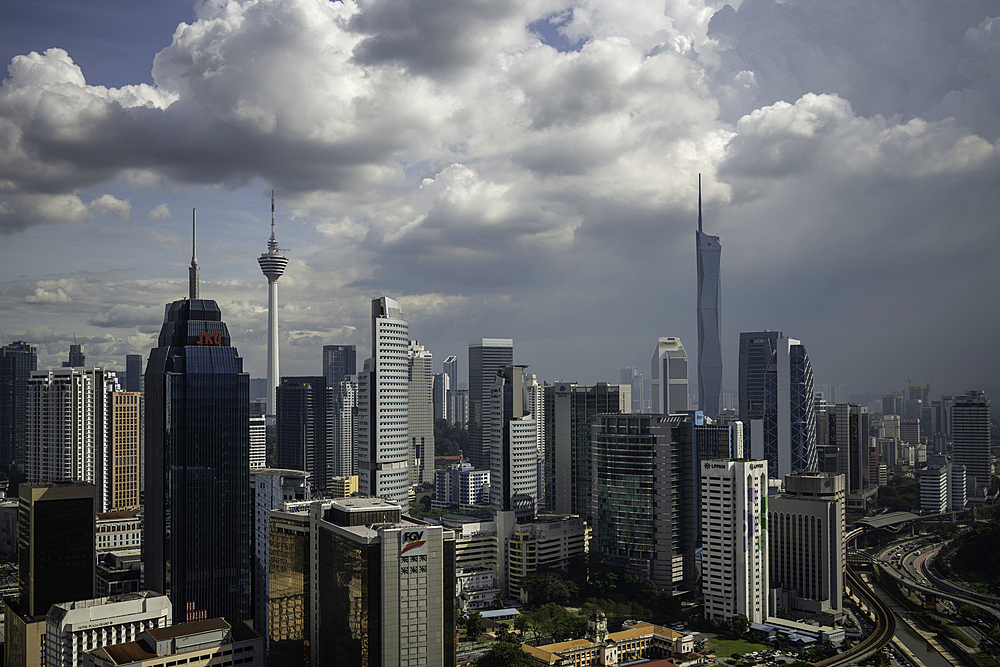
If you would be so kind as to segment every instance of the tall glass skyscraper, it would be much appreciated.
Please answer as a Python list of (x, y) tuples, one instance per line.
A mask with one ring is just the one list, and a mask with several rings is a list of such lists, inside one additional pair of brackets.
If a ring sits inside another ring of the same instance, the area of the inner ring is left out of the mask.
[(740, 419), (749, 429), (750, 458), (768, 460), (768, 475), (779, 479), (792, 472), (814, 472), (818, 470), (818, 458), (816, 440), (814, 377), (807, 351), (800, 341), (786, 337), (782, 332), (765, 331), (740, 334)]
[(721, 347), (721, 245), (719, 237), (706, 234), (702, 231), (702, 210), (701, 179), (699, 174), (698, 227), (696, 234), (697, 262), (697, 303), (698, 347), (698, 379), (699, 409), (707, 415), (714, 418), (720, 414), (723, 369)]
[(26, 424), (28, 385), (31, 372), (37, 370), (37, 356), (36, 347), (21, 341), (17, 341), (0, 348), (0, 472), (23, 472), (25, 463)]
[(197, 265), (192, 261), (190, 297), (168, 304), (156, 348), (152, 348), (144, 376), (146, 449), (145, 466), (144, 559), (146, 587), (169, 596), (178, 622), (223, 617), (234, 622), (252, 617), (251, 591), (252, 545), (252, 505), (249, 470), (249, 379), (215, 301), (198, 298)]
[(476, 469), (487, 470), (491, 468), (490, 456), (491, 410), (491, 391), (498, 372), (501, 368), (513, 364), (513, 339), (483, 338), (469, 341), (469, 402), (468, 425), (470, 440), (469, 460)]

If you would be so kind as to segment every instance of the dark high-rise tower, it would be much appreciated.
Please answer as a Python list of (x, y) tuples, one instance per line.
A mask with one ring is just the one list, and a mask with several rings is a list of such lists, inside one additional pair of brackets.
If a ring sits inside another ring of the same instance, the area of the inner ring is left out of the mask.
[(327, 385), (336, 389), (341, 382), (353, 375), (357, 374), (356, 345), (337, 344), (337, 345), (323, 345), (323, 375), (325, 376)]
[(513, 339), (482, 338), (469, 341), (469, 403), (468, 426), (470, 441), (470, 461), (477, 469), (490, 470), (491, 392), (498, 372), (501, 368), (513, 364)]
[(126, 356), (126, 364), (125, 391), (134, 392), (141, 392), (142, 363), (142, 356), (137, 354), (131, 354)]
[(712, 236), (702, 232), (702, 211), (701, 178), (699, 174), (698, 227), (696, 234), (697, 262), (697, 287), (698, 365), (699, 410), (713, 418), (720, 414), (723, 369), (721, 347), (721, 244), (718, 236)]
[(277, 439), (277, 468), (305, 471), (311, 475), (312, 488), (321, 491), (328, 490), (332, 475), (334, 435), (334, 393), (324, 377), (284, 377), (276, 392), (278, 410), (276, 423)]
[(28, 384), (31, 372), (37, 369), (37, 356), (35, 347), (21, 341), (17, 341), (0, 348), (0, 472), (24, 470), (25, 460), (26, 423)]
[(252, 510), (249, 470), (249, 379), (215, 301), (198, 298), (197, 267), (193, 256), (188, 298), (167, 305), (157, 347), (151, 350), (144, 377), (146, 434), (144, 552), (146, 587), (166, 594), (171, 599), (177, 621), (224, 617), (233, 621), (251, 618)]

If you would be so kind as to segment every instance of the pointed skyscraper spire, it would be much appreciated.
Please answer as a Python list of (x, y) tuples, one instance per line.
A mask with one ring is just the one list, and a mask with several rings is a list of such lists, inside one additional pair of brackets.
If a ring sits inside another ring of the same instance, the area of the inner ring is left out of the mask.
[(702, 230), (702, 192), (701, 179), (701, 175), (699, 172), (698, 181), (698, 229), (700, 233)]
[(196, 209), (192, 209), (192, 254), (191, 265), (189, 269), (189, 299), (199, 299), (199, 269), (196, 254)]

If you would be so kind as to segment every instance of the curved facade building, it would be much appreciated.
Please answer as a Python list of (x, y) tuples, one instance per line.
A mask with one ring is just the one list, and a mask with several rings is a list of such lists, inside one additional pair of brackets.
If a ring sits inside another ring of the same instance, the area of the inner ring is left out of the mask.
[(702, 212), (701, 185), (699, 176), (699, 200), (698, 229), (696, 233), (697, 265), (697, 275), (698, 381), (699, 409), (705, 414), (714, 418), (720, 414), (723, 368), (721, 346), (721, 244), (718, 236), (709, 235), (702, 231)]

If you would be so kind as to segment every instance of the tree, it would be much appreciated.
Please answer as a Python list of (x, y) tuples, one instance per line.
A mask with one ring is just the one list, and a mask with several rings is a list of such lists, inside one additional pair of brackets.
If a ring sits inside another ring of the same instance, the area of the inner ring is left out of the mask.
[(743, 614), (737, 614), (732, 617), (730, 622), (733, 630), (738, 636), (743, 637), (749, 632), (750, 622), (747, 616)]
[(979, 616), (979, 610), (974, 606), (970, 604), (964, 604), (957, 610), (959, 615), (966, 619), (971, 620), (976, 620)]
[(537, 663), (533, 657), (527, 653), (517, 644), (498, 642), (476, 662), (477, 667), (536, 667)]
[(550, 570), (532, 572), (523, 578), (521, 585), (528, 595), (529, 602), (545, 601), (565, 605), (580, 592), (578, 588), (573, 582), (563, 577), (558, 573)]
[(500, 624), (495, 633), (496, 640), (500, 642), (514, 644), (516, 645), (521, 643), (521, 639), (512, 630), (509, 624)]
[(515, 629), (519, 632), (522, 637), (524, 636), (529, 624), (527, 617), (522, 614), (517, 616), (514, 620), (514, 625)]
[(483, 633), (485, 628), (485, 624), (479, 611), (473, 611), (466, 616), (465, 623), (466, 632), (470, 639), (475, 640), (479, 638)]

